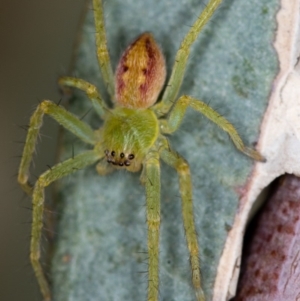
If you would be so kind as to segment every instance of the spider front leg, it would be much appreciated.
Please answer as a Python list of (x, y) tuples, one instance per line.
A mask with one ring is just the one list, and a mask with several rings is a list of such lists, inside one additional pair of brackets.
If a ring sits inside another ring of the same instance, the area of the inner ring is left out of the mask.
[(28, 183), (29, 173), (30, 164), (32, 159), (35, 148), (36, 143), (40, 128), (42, 125), (44, 113), (50, 116), (63, 126), (85, 142), (94, 145), (95, 143), (95, 136), (94, 132), (90, 127), (90, 126), (81, 121), (77, 117), (56, 104), (48, 100), (43, 100), (38, 106), (31, 118), (20, 165), (19, 170), (18, 177), (18, 181), (22, 188), (27, 194), (32, 195), (32, 186)]
[(164, 146), (160, 153), (162, 160), (172, 167), (176, 170), (179, 176), (179, 184), (182, 203), (182, 213), (183, 221), (186, 237), (187, 244), (190, 256), (190, 261), (192, 273), (192, 282), (195, 292), (198, 301), (205, 301), (205, 297), (202, 289), (200, 269), (199, 250), (196, 231), (195, 227), (193, 210), (192, 191), (192, 185), (190, 169), (188, 164), (185, 159), (181, 157), (178, 153), (172, 151), (169, 147), (166, 138), (164, 141)]
[(219, 6), (223, 0), (210, 0), (200, 15), (194, 23), (189, 31), (184, 38), (176, 55), (174, 64), (171, 75), (166, 88), (162, 97), (162, 101), (155, 105), (154, 109), (158, 116), (162, 116), (168, 113), (170, 109), (174, 104), (181, 85), (190, 51), (191, 46), (195, 41), (203, 28), (210, 19), (216, 10)]
[(84, 80), (78, 78), (70, 77), (61, 77), (58, 82), (60, 86), (65, 86), (79, 89), (86, 93), (87, 97), (90, 99), (95, 110), (103, 120), (105, 115), (109, 110), (98, 90), (95, 86)]
[(115, 95), (114, 90), (114, 76), (111, 65), (109, 52), (107, 46), (107, 41), (104, 21), (102, 0), (93, 0), (94, 14), (95, 25), (96, 31), (95, 35), (96, 39), (97, 55), (99, 65), (103, 78), (103, 79), (106, 84), (109, 94), (113, 100)]
[(187, 107), (190, 107), (197, 111), (201, 113), (217, 125), (229, 135), (237, 149), (242, 152), (246, 155), (258, 161), (264, 162), (265, 158), (258, 152), (250, 148), (245, 146), (241, 138), (236, 130), (232, 124), (226, 119), (215, 111), (209, 106), (203, 102), (189, 96), (181, 96), (177, 102), (174, 106), (167, 120), (161, 120), (161, 129), (163, 133), (171, 133), (177, 130), (177, 129), (181, 123), (186, 111)]
[(159, 156), (156, 151), (151, 151), (147, 156), (146, 161), (144, 166), (145, 170), (143, 179), (145, 184), (146, 192), (146, 198), (148, 234), (148, 301), (158, 301), (159, 285), (159, 244), (160, 222), (160, 171)]
[(44, 189), (54, 181), (92, 164), (101, 158), (101, 155), (93, 150), (83, 153), (56, 165), (49, 170), (43, 173), (37, 180), (33, 189), (32, 203), (33, 209), (33, 215), (30, 248), (30, 260), (43, 296), (45, 301), (49, 301), (51, 299), (51, 295), (49, 285), (43, 271), (40, 261), (40, 242), (43, 224), (44, 198)]

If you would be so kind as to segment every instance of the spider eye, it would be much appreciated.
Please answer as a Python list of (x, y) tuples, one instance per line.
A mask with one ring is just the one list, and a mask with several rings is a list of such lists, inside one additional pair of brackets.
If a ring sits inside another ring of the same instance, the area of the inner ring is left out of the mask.
[(130, 161), (131, 160), (134, 159), (135, 155), (134, 157), (134, 154), (130, 154), (128, 157)]
[(112, 151), (111, 154), (113, 156), (115, 156), (115, 151)]
[(126, 160), (125, 163), (124, 161), (125, 166), (130, 166), (130, 162)]
[(122, 158), (124, 158), (124, 153), (121, 153), (120, 156)]

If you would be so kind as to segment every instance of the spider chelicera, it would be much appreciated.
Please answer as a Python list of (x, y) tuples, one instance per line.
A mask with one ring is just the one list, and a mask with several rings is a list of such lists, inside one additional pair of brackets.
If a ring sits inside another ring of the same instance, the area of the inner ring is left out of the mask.
[[(81, 79), (65, 76), (58, 81), (61, 86), (74, 87), (84, 91), (91, 101), (94, 108), (104, 123), (100, 129), (95, 130), (62, 107), (48, 100), (42, 101), (31, 118), (25, 145), (19, 170), (18, 180), (25, 192), (32, 196), (33, 210), (32, 232), (30, 250), (30, 259), (43, 296), (45, 301), (51, 299), (50, 289), (40, 263), (40, 243), (44, 205), (44, 190), (50, 183), (87, 166), (98, 162), (97, 169), (100, 175), (104, 175), (114, 169), (125, 169), (132, 172), (142, 171), (141, 180), (146, 190), (146, 213), (148, 229), (148, 301), (158, 301), (159, 273), (160, 194), (160, 159), (178, 171), (182, 208), (182, 214), (192, 273), (192, 282), (198, 301), (205, 301), (201, 283), (199, 255), (199, 250), (194, 222), (192, 198), (192, 187), (190, 170), (187, 161), (172, 149), (165, 134), (171, 134), (178, 129), (188, 107), (200, 112), (228, 133), (237, 149), (255, 160), (264, 161), (263, 157), (256, 151), (246, 147), (232, 124), (206, 104), (192, 97), (184, 95), (176, 99), (184, 74), (191, 46), (204, 26), (211, 17), (222, 0), (211, 0), (197, 19), (183, 40), (177, 53), (170, 78), (159, 102), (158, 97), (165, 83), (166, 71), (164, 56), (151, 33), (143, 33), (126, 49), (121, 58), (114, 75), (112, 69), (107, 45), (101, 0), (93, 0), (97, 51), (99, 66), (110, 96), (115, 106), (111, 108), (106, 104), (95, 86)], [(56, 165), (41, 175), (33, 186), (29, 182), (29, 169), (44, 114), (48, 114), (60, 124), (93, 148), (74, 157)]]

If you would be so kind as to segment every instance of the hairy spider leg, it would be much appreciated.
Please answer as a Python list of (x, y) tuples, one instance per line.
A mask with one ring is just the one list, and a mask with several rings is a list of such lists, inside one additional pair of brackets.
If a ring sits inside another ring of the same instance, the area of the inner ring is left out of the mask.
[(90, 126), (80, 120), (79, 118), (67, 111), (62, 107), (49, 100), (45, 100), (40, 103), (31, 117), (30, 121), (27, 135), (23, 152), (18, 175), (18, 181), (25, 192), (30, 195), (32, 194), (32, 186), (28, 183), (29, 174), (29, 170), (35, 148), (36, 143), (39, 133), (40, 127), (42, 126), (44, 113), (50, 116), (60, 124), (82, 140), (87, 143), (94, 145), (95, 143), (95, 136), (94, 132)]
[(172, 106), (176, 103), (176, 98), (180, 88), (185, 72), (185, 70), (191, 47), (194, 42), (203, 28), (210, 19), (222, 1), (223, 0), (210, 0), (204, 9), (182, 41), (179, 49), (177, 53), (175, 58), (175, 62), (173, 66), (171, 75), (165, 90), (162, 97), (162, 101), (155, 105), (154, 109), (158, 116), (159, 117), (167, 114)]
[(148, 233), (148, 297), (148, 301), (158, 301), (159, 285), (159, 244), (160, 222), (160, 168), (159, 155), (155, 148), (149, 152), (146, 158), (144, 165), (145, 172), (144, 175), (143, 180), (145, 184), (146, 194), (146, 200)]
[(99, 65), (102, 75), (104, 81), (107, 87), (107, 89), (112, 100), (115, 98), (114, 85), (114, 75), (111, 64), (109, 52), (108, 53), (107, 41), (104, 21), (102, 0), (93, 0), (94, 14), (95, 25), (96, 31), (95, 35), (96, 39), (97, 55)]
[(61, 77), (58, 82), (60, 86), (70, 87), (79, 89), (86, 93), (87, 97), (90, 99), (95, 110), (102, 119), (105, 119), (105, 115), (109, 110), (109, 109), (105, 103), (98, 90), (95, 86), (84, 80), (78, 78), (70, 77)]
[(162, 141), (164, 146), (162, 148), (160, 152), (161, 159), (166, 163), (172, 167), (177, 171), (179, 178), (179, 185), (181, 197), (182, 205), (182, 215), (186, 238), (187, 245), (190, 256), (190, 262), (192, 273), (192, 282), (196, 295), (197, 301), (204, 301), (205, 297), (202, 289), (201, 280), (200, 268), (199, 251), (196, 228), (195, 228), (193, 208), (192, 191), (192, 183), (190, 169), (187, 161), (176, 152), (172, 151), (169, 146), (167, 139), (164, 137)]
[(202, 114), (213, 122), (229, 135), (237, 149), (246, 155), (258, 161), (264, 162), (265, 158), (258, 152), (250, 148), (245, 146), (241, 138), (236, 130), (232, 124), (226, 119), (215, 111), (209, 106), (203, 102), (192, 97), (184, 95), (179, 98), (179, 99), (172, 109), (169, 116), (167, 120), (160, 120), (162, 134), (163, 133), (172, 133), (177, 130), (181, 123), (185, 114), (187, 108), (190, 107), (198, 112), (202, 113)]
[[(114, 75), (111, 64), (110, 57), (107, 46), (107, 41), (104, 21), (102, 0), (93, 0), (93, 6), (95, 27), (96, 29), (95, 36), (97, 52), (97, 57), (99, 65), (100, 70), (107, 89), (110, 96), (113, 101), (115, 97), (114, 84)], [(63, 86), (74, 87), (79, 89), (86, 93), (92, 102), (92, 103), (98, 115), (102, 118), (102, 120), (108, 109), (99, 92), (97, 88), (93, 85), (84, 80), (72, 77), (63, 77), (59, 79), (59, 85)]]
[(50, 291), (49, 286), (39, 261), (40, 257), (40, 241), (43, 222), (44, 194), (44, 188), (54, 181), (64, 176), (72, 173), (79, 169), (89, 165), (101, 159), (105, 154), (99, 150), (88, 151), (75, 157), (58, 164), (42, 174), (38, 179), (33, 187), (28, 183), (30, 165), (33, 155), (40, 128), (42, 125), (44, 114), (47, 114), (68, 130), (85, 142), (92, 145), (96, 145), (96, 139), (95, 134), (91, 127), (83, 122), (76, 116), (67, 111), (62, 107), (48, 100), (44, 100), (37, 107), (31, 118), (19, 170), (18, 181), (25, 192), (32, 196), (33, 215), (31, 240), (30, 247), (30, 259), (40, 287), (43, 296), (45, 300), (50, 300)]
[(94, 163), (100, 159), (102, 155), (94, 150), (90, 151), (87, 151), (54, 166), (45, 172), (39, 177), (34, 186), (32, 199), (33, 213), (32, 227), (30, 247), (30, 260), (43, 296), (45, 301), (51, 301), (51, 295), (48, 282), (44, 274), (42, 266), (40, 262), (40, 242), (43, 224), (44, 198), (44, 189), (53, 182), (76, 171)]

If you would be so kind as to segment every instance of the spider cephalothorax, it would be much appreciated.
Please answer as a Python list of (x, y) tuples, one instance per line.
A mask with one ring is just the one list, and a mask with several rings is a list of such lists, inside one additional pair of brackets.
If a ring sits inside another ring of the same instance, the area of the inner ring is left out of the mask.
[(107, 118), (104, 123), (102, 134), (103, 143), (101, 143), (105, 149), (105, 153), (108, 163), (112, 163), (113, 165), (127, 168), (130, 171), (139, 171), (142, 163), (147, 152), (154, 144), (158, 136), (159, 131), (158, 120), (153, 111), (148, 109), (137, 110), (121, 107), (117, 107), (109, 112)]
[[(192, 282), (196, 295), (197, 301), (205, 301), (201, 283), (199, 255), (199, 250), (193, 214), (191, 173), (187, 161), (172, 149), (165, 134), (171, 134), (178, 129), (188, 107), (201, 113), (229, 134), (237, 149), (254, 159), (262, 161), (263, 157), (257, 152), (245, 146), (233, 125), (203, 102), (192, 97), (184, 95), (176, 99), (182, 81), (191, 46), (202, 29), (219, 5), (222, 0), (210, 0), (185, 37), (177, 53), (173, 69), (160, 102), (156, 103), (158, 97), (164, 84), (166, 73), (165, 61), (161, 51), (151, 34), (145, 33), (139, 36), (125, 51), (119, 63), (114, 77), (107, 47), (101, 0), (93, 0), (95, 24), (95, 33), (98, 59), (101, 72), (111, 98), (114, 102), (114, 108), (109, 108), (94, 85), (78, 78), (66, 77), (59, 79), (60, 86), (75, 87), (85, 92), (92, 103), (95, 110), (104, 123), (100, 129), (95, 130), (62, 107), (48, 100), (44, 100), (37, 108), (31, 118), (25, 145), (19, 170), (18, 180), (23, 189), (32, 196), (33, 210), (32, 233), (30, 247), (30, 259), (42, 293), (45, 300), (50, 300), (50, 289), (40, 262), (40, 241), (43, 223), (44, 189), (52, 182), (94, 163), (98, 163), (97, 170), (102, 176), (110, 171), (112, 166), (134, 172), (143, 168), (141, 179), (146, 188), (146, 215), (148, 230), (148, 301), (158, 301), (159, 273), (160, 195), (160, 160), (162, 160), (178, 172), (182, 207), (182, 213), (192, 273)], [(54, 166), (39, 177), (33, 187), (28, 181), (30, 165), (44, 114), (48, 114), (64, 127), (93, 148)]]

